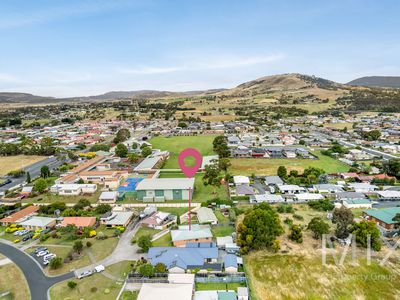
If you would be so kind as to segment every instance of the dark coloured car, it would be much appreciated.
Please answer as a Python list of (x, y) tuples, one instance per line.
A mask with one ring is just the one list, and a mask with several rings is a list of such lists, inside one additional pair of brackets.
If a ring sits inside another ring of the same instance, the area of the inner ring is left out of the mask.
[(33, 234), (29, 234), (25, 236), (22, 238), (22, 241), (25, 242), (32, 238), (33, 236)]

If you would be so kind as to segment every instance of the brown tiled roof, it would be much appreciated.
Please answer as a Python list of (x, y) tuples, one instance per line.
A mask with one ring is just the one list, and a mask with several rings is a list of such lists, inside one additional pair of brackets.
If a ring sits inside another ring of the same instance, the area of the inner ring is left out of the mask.
[(25, 217), (34, 213), (39, 210), (39, 206), (29, 206), (15, 213), (0, 220), (1, 223), (14, 223), (19, 220)]

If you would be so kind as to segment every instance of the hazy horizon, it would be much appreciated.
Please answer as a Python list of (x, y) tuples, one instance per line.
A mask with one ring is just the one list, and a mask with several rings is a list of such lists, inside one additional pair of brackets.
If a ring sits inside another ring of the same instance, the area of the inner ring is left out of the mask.
[(245, 3), (233, 1), (205, 1), (198, 3), (179, 1), (129, 1), (125, 0), (109, 1), (41, 1), (1, 1), (0, 6), (0, 37), (4, 46), (0, 48), (0, 92), (24, 92), (42, 96), (67, 97), (96, 95), (111, 91), (153, 90), (184, 91), (234, 87), (244, 82), (264, 76), (287, 73), (299, 73), (316, 76), (342, 83), (364, 76), (395, 76), (400, 74), (399, 42), (397, 38), (400, 21), (397, 15), (400, 4), (395, 1), (336, 1), (331, 3), (318, 1), (282, 1), (278, 3), (271, 1), (249, 1)]

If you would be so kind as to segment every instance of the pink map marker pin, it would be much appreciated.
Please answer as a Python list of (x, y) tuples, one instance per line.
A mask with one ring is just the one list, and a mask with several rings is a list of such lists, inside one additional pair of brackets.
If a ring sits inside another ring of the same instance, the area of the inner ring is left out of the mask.
[[(182, 151), (181, 151), (178, 158), (178, 162), (182, 171), (185, 175), (185, 176), (192, 179), (201, 166), (202, 162), (202, 157), (200, 153), (196, 149), (192, 148), (188, 148)], [(189, 156), (191, 156), (195, 158), (195, 164), (193, 167), (189, 167), (185, 165), (185, 158)]]

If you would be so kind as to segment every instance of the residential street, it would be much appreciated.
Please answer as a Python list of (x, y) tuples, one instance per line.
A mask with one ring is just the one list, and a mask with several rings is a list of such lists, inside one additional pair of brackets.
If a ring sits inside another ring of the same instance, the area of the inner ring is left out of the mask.
[(32, 300), (39, 300), (48, 299), (48, 295), (47, 293), (50, 287), (57, 283), (74, 277), (74, 273), (70, 272), (56, 277), (49, 277), (44, 274), (42, 269), (29, 255), (10, 245), (0, 242), (0, 253), (7, 257), (15, 263), (22, 271), (28, 283)]
[[(25, 173), (29, 172), (32, 179), (33, 179), (39, 176), (41, 167), (46, 165), (48, 166), (50, 170), (52, 170), (62, 165), (63, 161), (58, 159), (57, 157), (50, 157), (48, 158), (43, 160), (35, 163), (29, 166), (24, 168)], [(18, 178), (10, 178), (11, 182), (1, 187), (0, 186), (0, 191), (5, 191), (18, 185), (20, 185), (24, 183), (26, 179), (26, 174), (25, 176)]]

